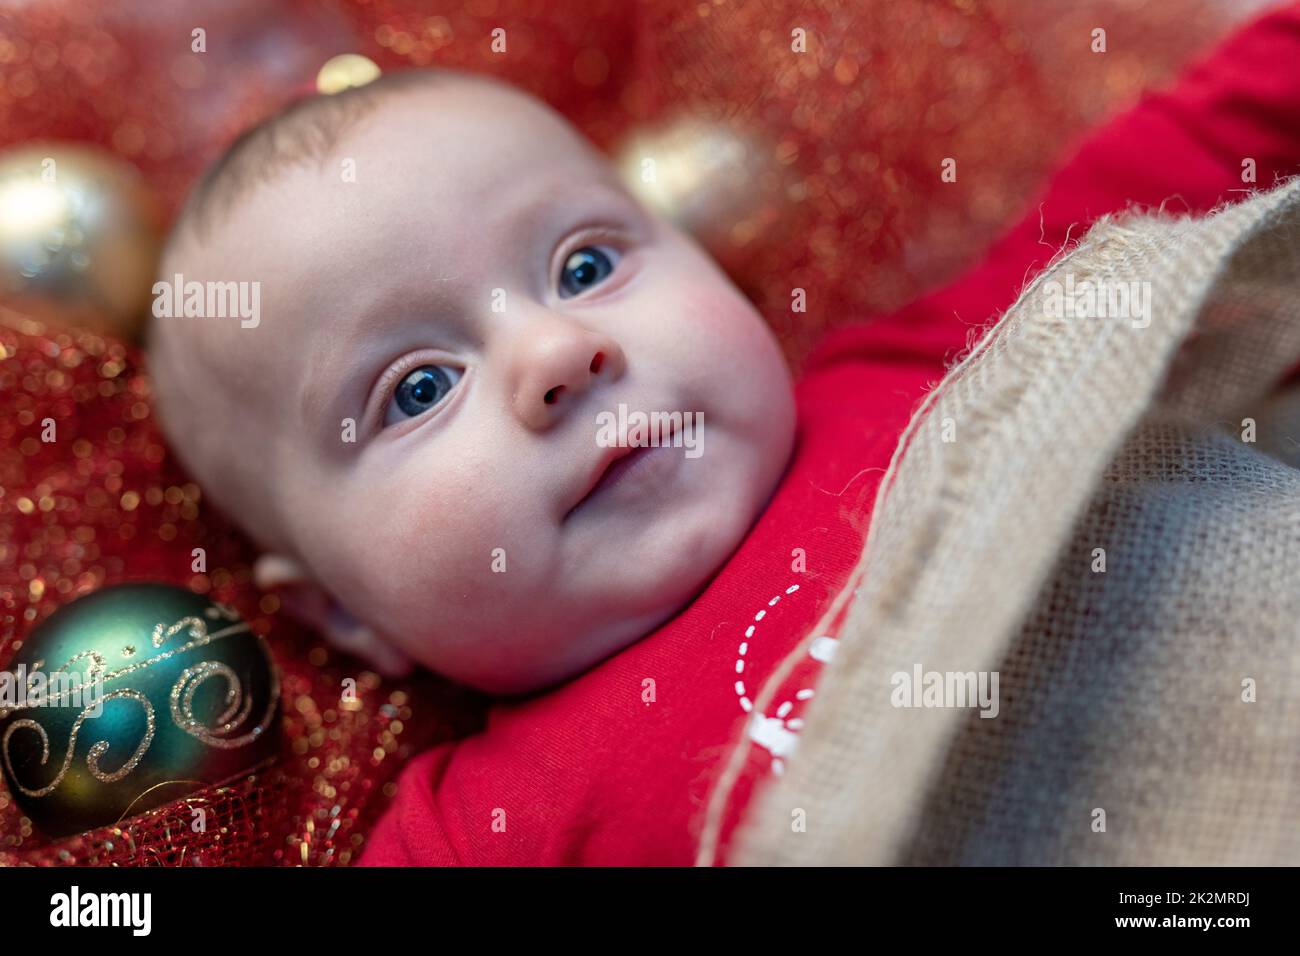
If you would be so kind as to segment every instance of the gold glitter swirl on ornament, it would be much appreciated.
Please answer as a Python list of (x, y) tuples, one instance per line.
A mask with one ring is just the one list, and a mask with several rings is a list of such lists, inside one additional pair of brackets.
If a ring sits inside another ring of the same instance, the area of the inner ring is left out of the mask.
[(97, 717), (105, 702), (115, 699), (134, 699), (143, 706), (146, 717), (146, 731), (132, 756), (117, 772), (105, 773), (98, 768), (99, 759), (109, 748), (109, 742), (101, 740), (92, 746), (87, 757), (87, 765), (91, 774), (101, 782), (110, 783), (122, 779), (135, 769), (151, 744), (156, 730), (156, 722), (153, 709), (144, 694), (132, 689), (123, 689), (111, 693), (83, 709), (72, 726), (63, 763), (55, 777), (46, 787), (34, 790), (20, 783), (10, 760), (10, 743), (14, 733), (21, 729), (33, 729), (40, 735), (42, 742), (41, 766), (46, 765), (50, 756), (48, 732), (34, 720), (24, 718), (15, 722), (7, 729), (0, 747), (11, 778), (24, 794), (32, 798), (43, 797), (54, 791), (65, 778), (71, 766), (78, 733), (85, 720), (93, 711)]
[[(248, 745), (263, 733), (273, 720), (279, 696), (278, 682), (274, 678), (267, 708), (259, 724), (248, 733), (238, 738), (226, 739), (223, 735), (228, 734), (243, 724), (251, 711), (253, 702), (251, 695), (242, 695), (242, 685), (234, 671), (226, 664), (214, 661), (205, 661), (184, 671), (170, 692), (171, 715), (176, 725), (208, 746), (221, 749), (234, 749)], [(209, 728), (193, 715), (193, 696), (204, 681), (218, 676), (227, 680), (226, 702), (228, 707), (216, 720), (217, 727)]]
[[(93, 650), (87, 650), (76, 655), (66, 661), (52, 673), (57, 674), (67, 672), (72, 665), (85, 658), (91, 659), (92, 663), (86, 674), (93, 681), (98, 676), (102, 676), (106, 670), (106, 660), (101, 654)], [(39, 662), (32, 668), (36, 671), (43, 662)]]
[[(167, 626), (161, 623), (155, 625), (151, 640), (154, 648), (160, 647), (181, 631), (188, 629), (191, 638), (198, 639), (207, 633), (207, 623), (199, 618), (190, 616)], [(206, 616), (212, 618), (223, 617), (229, 621), (239, 621), (239, 615), (233, 608), (215, 602), (214, 605), (206, 609)]]
[[(101, 665), (98, 671), (92, 668), (90, 673), (106, 683), (162, 662), (174, 656), (236, 634), (250, 632), (249, 626), (243, 621), (215, 632), (209, 632), (204, 621), (195, 617), (187, 617), (169, 626), (161, 624), (155, 625), (153, 641), (156, 648), (182, 631), (188, 631), (191, 639), (188, 643), (155, 656), (108, 672), (103, 669), (103, 657), (92, 651), (84, 652), (71, 658), (52, 673), (62, 673), (73, 663), (89, 655)], [(60, 692), (44, 695), (41, 700), (51, 703), (57, 703), (79, 692), (84, 685), (80, 683)], [(5, 715), (35, 706), (27, 701), (5, 710)], [(232, 609), (224, 608), (223, 615), (239, 617)], [(36, 669), (44, 662), (37, 662), (32, 669)], [(160, 641), (159, 634), (166, 634)]]
[(153, 648), (159, 648), (182, 630), (188, 630), (191, 639), (198, 639), (207, 633), (207, 623), (198, 617), (184, 617), (179, 621), (167, 626), (161, 623), (155, 626), (151, 640)]
[[(130, 689), (121, 689), (105, 696), (104, 701), (115, 699), (132, 699), (137, 701), (144, 707), (146, 718), (146, 733), (129, 760), (117, 771), (108, 774), (100, 770), (98, 765), (99, 759), (109, 748), (110, 744), (106, 741), (95, 742), (87, 757), (87, 765), (92, 775), (98, 780), (105, 783), (112, 783), (124, 778), (133, 771), (150, 747), (156, 730), (156, 721), (153, 709), (144, 695), (138, 691)], [(69, 754), (75, 742), (76, 724), (69, 745)]]

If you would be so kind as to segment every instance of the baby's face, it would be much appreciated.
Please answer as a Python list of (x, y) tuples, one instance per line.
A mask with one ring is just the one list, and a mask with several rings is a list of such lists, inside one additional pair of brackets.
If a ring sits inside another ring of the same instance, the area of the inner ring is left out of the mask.
[[(207, 345), (209, 362), (238, 372), (245, 383), (229, 428), (233, 452), (255, 455), (293, 554), (345, 609), (415, 661), (492, 693), (530, 692), (570, 677), (633, 642), (684, 607), (737, 546), (777, 484), (791, 449), (795, 422), (790, 377), (773, 338), (755, 310), (699, 248), (630, 199), (607, 164), (556, 116), (518, 93), (481, 84), (396, 92), (378, 106), (321, 161), (288, 171), (240, 202), (184, 266), (185, 279), (260, 279), (262, 319), (255, 329), (229, 322)], [(631, 411), (702, 415), (695, 451), (671, 446), (643, 449), (609, 472), (612, 459), (629, 449), (604, 447), (598, 414)]]

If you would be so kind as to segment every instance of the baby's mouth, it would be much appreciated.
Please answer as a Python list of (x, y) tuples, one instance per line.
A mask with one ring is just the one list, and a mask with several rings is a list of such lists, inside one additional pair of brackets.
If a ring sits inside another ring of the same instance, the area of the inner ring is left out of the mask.
[(656, 478), (664, 458), (675, 454), (681, 456), (682, 450), (673, 445), (672, 441), (676, 428), (672, 427), (657, 445), (653, 444), (608, 448), (595, 469), (582, 495), (563, 517), (566, 521), (590, 502), (604, 497), (622, 486)]

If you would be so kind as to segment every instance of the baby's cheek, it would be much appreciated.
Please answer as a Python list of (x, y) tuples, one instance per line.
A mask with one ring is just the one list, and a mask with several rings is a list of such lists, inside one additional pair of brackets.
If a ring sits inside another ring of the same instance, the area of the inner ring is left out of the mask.
[(526, 568), (541, 561), (536, 542), (527, 535), (526, 509), (511, 506), (508, 486), (499, 481), (469, 480), (454, 483), (444, 478), (434, 490), (426, 480), (405, 491), (391, 489), (372, 517), (372, 566), (368, 573), (394, 621), (408, 630), (423, 628), (432, 615), (461, 633), (473, 618), (490, 616), (490, 609), (504, 608), (513, 593), (527, 586)]
[(683, 313), (697, 337), (682, 367), (686, 377), (714, 414), (713, 423), (747, 446), (747, 458), (753, 470), (752, 479), (766, 487), (773, 474), (784, 466), (794, 428), (793, 382), (787, 364), (773, 333), (748, 300), (722, 281), (690, 298)]
[(761, 317), (750, 303), (722, 277), (709, 270), (700, 270), (697, 274), (680, 276), (669, 293), (660, 298), (660, 303), (673, 303), (668, 321), (660, 323), (662, 334), (698, 360), (716, 362), (733, 355), (753, 361), (769, 348), (770, 336)]
[(379, 507), (373, 525), (383, 553), (375, 558), (395, 587), (407, 583), (415, 591), (432, 586), (453, 587), (470, 572), (473, 554), (483, 550), (485, 542), (493, 536), (488, 514), (477, 497), (464, 490), (441, 488), (436, 493), (422, 487), (408, 493), (390, 493)]
[(683, 325), (678, 331), (678, 342), (685, 346), (679, 354), (682, 370), (690, 381), (730, 400), (741, 398), (743, 393), (753, 389), (770, 389), (789, 376), (779, 347), (764, 321), (747, 301), (728, 288), (707, 288), (684, 301), (680, 310)]

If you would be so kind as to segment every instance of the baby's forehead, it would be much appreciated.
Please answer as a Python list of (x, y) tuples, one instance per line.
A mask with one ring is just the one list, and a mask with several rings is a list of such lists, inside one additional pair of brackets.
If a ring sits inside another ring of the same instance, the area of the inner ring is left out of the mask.
[(335, 151), (340, 161), (353, 155), (357, 160), (357, 185), (367, 164), (375, 173), (412, 177), (406, 181), (431, 187), (435, 178), (443, 177), (449, 193), (460, 197), (468, 203), (494, 193), (513, 182), (534, 182), (543, 187), (543, 177), (554, 172), (569, 176), (613, 176), (612, 168), (566, 121), (544, 104), (511, 88), (485, 83), (461, 83), (450, 89), (420, 88), (399, 92), (385, 98), (372, 113), (342, 137)]
[(501, 84), (462, 79), (446, 87), (435, 84), (389, 91), (368, 114), (350, 126), (313, 162), (296, 164), (267, 179), (231, 207), (204, 250), (216, 269), (228, 272), (257, 255), (256, 245), (274, 245), (273, 252), (310, 252), (364, 242), (370, 245), (443, 236), (459, 240), (482, 233), (494, 212), (499, 220), (526, 215), (549, 198), (577, 203), (588, 190), (626, 193), (613, 167), (560, 116), (535, 99)]
[[(556, 113), (528, 96), (497, 84), (461, 82), (445, 89), (434, 86), (391, 92), (372, 111), (346, 131), (317, 162), (297, 165), (264, 183), (235, 206), (214, 231), (202, 254), (215, 272), (230, 273), (296, 258), (319, 284), (337, 280), (350, 292), (360, 267), (371, 281), (398, 264), (384, 258), (415, 249), (430, 257), (428, 267), (436, 269), (438, 253), (480, 244), (486, 254), (501, 253), (501, 238), (518, 239), (531, 219), (614, 196), (632, 202), (613, 167)], [(335, 252), (349, 261), (324, 263)]]

